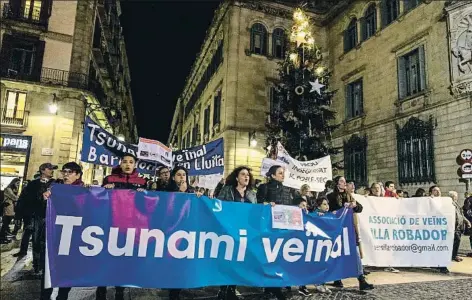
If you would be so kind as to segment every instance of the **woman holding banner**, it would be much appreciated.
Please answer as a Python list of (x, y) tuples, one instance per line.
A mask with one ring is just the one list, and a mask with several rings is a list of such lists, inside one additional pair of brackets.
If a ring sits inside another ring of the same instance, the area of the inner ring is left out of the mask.
[[(231, 174), (230, 173), (226, 180), (226, 185), (222, 188), (218, 195), (218, 199), (226, 201), (240, 202), (247, 203), (257, 203), (256, 194), (252, 190), (254, 183), (253, 176), (249, 167), (242, 166), (233, 170)], [(218, 295), (218, 300), (235, 300), (239, 299), (236, 292), (236, 286), (221, 286)]]
[[(178, 166), (171, 170), (169, 184), (167, 185), (166, 190), (168, 192), (194, 193), (194, 189), (190, 186), (189, 182), (188, 171), (185, 167)], [(180, 299), (180, 295), (181, 289), (169, 289), (169, 300), (176, 300)]]
[[(332, 193), (328, 194), (327, 197), (329, 201), (329, 210), (334, 212), (346, 206), (352, 208), (354, 213), (356, 213), (361, 213), (363, 209), (362, 205), (355, 200), (347, 191), (347, 186), (346, 179), (341, 176), (337, 176), (334, 180), (335, 187)], [(366, 280), (364, 275), (360, 275), (358, 278), (360, 290), (370, 290), (374, 288), (373, 284), (369, 284)], [(354, 227), (356, 234), (356, 241), (359, 248), (359, 266), (362, 270), (361, 262), (362, 252), (361, 250), (357, 225), (357, 218), (355, 214), (354, 215)], [(336, 280), (333, 285), (336, 287), (342, 288), (343, 284), (341, 280)]]
[[(257, 202), (267, 204), (269, 203), (273, 206), (277, 204), (282, 205), (292, 205), (292, 200), (290, 190), (288, 187), (283, 186), (284, 176), (285, 171), (283, 167), (279, 165), (275, 165), (270, 167), (270, 168), (266, 174), (268, 181), (266, 184), (261, 184), (257, 191)], [(264, 293), (273, 295), (279, 300), (285, 300), (286, 298), (282, 291), (282, 289), (278, 287), (274, 287), (270, 288), (266, 288)], [(307, 290), (308, 296), (309, 294)]]

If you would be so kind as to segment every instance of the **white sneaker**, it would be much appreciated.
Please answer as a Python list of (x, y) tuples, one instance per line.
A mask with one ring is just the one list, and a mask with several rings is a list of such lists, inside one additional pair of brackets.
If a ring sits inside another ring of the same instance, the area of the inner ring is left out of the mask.
[(317, 291), (321, 293), (331, 293), (331, 290), (327, 287), (324, 285), (317, 285), (316, 288)]
[(396, 273), (400, 273), (400, 272), (399, 270), (392, 267), (387, 267), (389, 268), (385, 268), (384, 271), (389, 272)]

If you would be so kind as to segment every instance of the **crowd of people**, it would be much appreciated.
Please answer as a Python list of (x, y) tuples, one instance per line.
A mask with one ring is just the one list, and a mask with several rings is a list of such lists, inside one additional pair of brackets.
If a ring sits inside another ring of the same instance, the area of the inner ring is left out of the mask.
[[(272, 166), (268, 171), (266, 181), (254, 180), (251, 169), (244, 166), (236, 168), (211, 191), (206, 189), (191, 186), (187, 170), (182, 167), (169, 168), (163, 167), (157, 170), (157, 181), (147, 180), (139, 176), (136, 168), (136, 157), (125, 153), (118, 167), (113, 168), (112, 173), (104, 179), (101, 186), (107, 189), (130, 189), (138, 191), (150, 190), (170, 192), (195, 193), (197, 196), (206, 195), (225, 201), (272, 205), (295, 205), (300, 207), (304, 213), (314, 213), (323, 218), (333, 217), (335, 212), (343, 207), (351, 207), (355, 213), (362, 213), (363, 207), (352, 196), (356, 191), (355, 183), (340, 176), (328, 181), (323, 192), (315, 193), (310, 192), (310, 186), (304, 184), (298, 192), (283, 185), (285, 175), (284, 168), (280, 166)], [(53, 179), (53, 173), (59, 167), (46, 162), (40, 166), (37, 178), (24, 185), (19, 194), (20, 179), (14, 179), (4, 190), (2, 203), (3, 211), (2, 225), (0, 235), (2, 244), (9, 243), (15, 238), (23, 223), (23, 233), (20, 249), (14, 256), (21, 258), (26, 255), (31, 237), (33, 248), (33, 268), (35, 273), (42, 274), (41, 300), (50, 300), (52, 289), (44, 289), (44, 278), (46, 238), (45, 231), (46, 205), (51, 193), (51, 183), (84, 186), (81, 166), (73, 161), (63, 165), (61, 171), (61, 179)], [(463, 260), (457, 255), (461, 236), (466, 229), (470, 231), (472, 216), (472, 195), (468, 195), (463, 208), (458, 205), (458, 193), (452, 191), (448, 194), (453, 200), (456, 211), (456, 223), (452, 259), (456, 261)], [(378, 197), (393, 197), (397, 198), (408, 197), (405, 191), (396, 190), (394, 182), (388, 180), (384, 185), (380, 183), (373, 183), (370, 188), (362, 188), (360, 194)], [(239, 296), (236, 286), (221, 286), (218, 293), (218, 299), (237, 300)], [(369, 290), (375, 288), (365, 280), (369, 272), (361, 268), (361, 252), (358, 252), (358, 266), (361, 274), (358, 278), (360, 290)], [(263, 289), (267, 295), (280, 300), (286, 299), (283, 288), (273, 287)], [(96, 300), (106, 300), (107, 287), (97, 287), (96, 292)], [(60, 288), (56, 300), (67, 300), (71, 288)], [(441, 192), (439, 186), (432, 186), (429, 190), (429, 197), (441, 197)], [(124, 287), (115, 287), (115, 300), (124, 300)], [(171, 289), (168, 296), (172, 300), (180, 299), (181, 289)], [(323, 293), (331, 293), (330, 289), (324, 284), (317, 284), (316, 291)], [(298, 293), (304, 296), (310, 295), (310, 291), (304, 286), (299, 286)], [(419, 188), (413, 197), (422, 197), (427, 195), (425, 190)], [(342, 280), (337, 280), (332, 285), (339, 288), (343, 288)], [(400, 271), (391, 267), (385, 271), (398, 272)], [(91, 186), (99, 186), (99, 182), (94, 180)], [(448, 273), (447, 268), (440, 268), (441, 272)], [(359, 246), (359, 236), (356, 230), (357, 243)], [(14, 221), (14, 229), (10, 230), (12, 221)], [(472, 248), (472, 234), (470, 240)]]

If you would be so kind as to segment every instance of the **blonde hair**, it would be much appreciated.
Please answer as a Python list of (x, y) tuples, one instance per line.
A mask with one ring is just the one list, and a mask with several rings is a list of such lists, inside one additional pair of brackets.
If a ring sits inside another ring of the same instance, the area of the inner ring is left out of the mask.
[(300, 191), (310, 191), (311, 188), (310, 187), (308, 184), (303, 184), (300, 189)]
[(449, 197), (453, 198), (454, 200), (454, 196), (457, 200), (458, 196), (458, 193), (455, 191), (449, 191), (448, 193)]

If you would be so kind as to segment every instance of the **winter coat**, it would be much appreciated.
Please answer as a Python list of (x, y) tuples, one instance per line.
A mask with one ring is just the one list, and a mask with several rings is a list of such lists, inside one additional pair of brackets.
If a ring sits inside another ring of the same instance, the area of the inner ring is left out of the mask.
[[(219, 193), (217, 198), (221, 200), (228, 201), (236, 201), (235, 197), (235, 193), (237, 192), (233, 186), (224, 186)], [(252, 190), (248, 189), (245, 192), (244, 203), (257, 203), (257, 200), (256, 195)]]
[(472, 197), (468, 197), (464, 202), (463, 209), (463, 213), (466, 218), (471, 222), (472, 222)]
[(11, 188), (6, 188), (4, 191), (4, 201), (3, 216), (8, 216), (13, 217), (15, 214), (15, 206), (18, 199), (18, 195), (15, 194)]
[[(336, 189), (331, 193), (327, 195), (328, 200), (329, 204), (329, 210), (332, 211), (336, 211), (342, 208), (343, 208), (345, 203), (348, 203), (353, 201), (352, 196), (348, 193), (344, 191), (345, 192), (340, 192)], [(358, 201), (356, 207), (352, 210), (356, 213), (361, 213), (363, 209), (363, 207)]]
[(36, 216), (42, 218), (46, 218), (46, 206), (47, 202), (43, 198), (43, 194), (50, 186), (54, 181), (54, 179), (43, 179), (39, 178), (32, 181), (24, 188), (19, 197), (15, 211), (15, 219), (30, 218)]
[(453, 204), (455, 208), (455, 231), (459, 232), (463, 232), (464, 231), (466, 226), (465, 225), (466, 221), (464, 220), (466, 219), (463, 213), (463, 211), (457, 202), (453, 200)]
[(291, 191), (289, 187), (285, 187), (282, 183), (271, 179), (268, 183), (260, 185), (257, 191), (257, 202), (260, 203), (269, 202), (273, 202), (280, 205), (293, 205), (292, 197), (291, 196)]
[(130, 174), (124, 174), (120, 167), (114, 167), (111, 174), (104, 178), (103, 182), (103, 186), (110, 184), (114, 184), (114, 189), (130, 189), (135, 190), (139, 188), (146, 189), (147, 185), (146, 179), (138, 176), (138, 173), (136, 169)]

